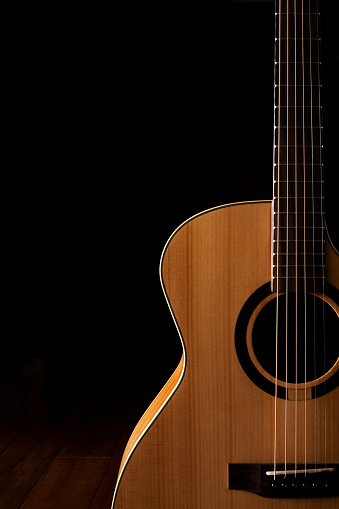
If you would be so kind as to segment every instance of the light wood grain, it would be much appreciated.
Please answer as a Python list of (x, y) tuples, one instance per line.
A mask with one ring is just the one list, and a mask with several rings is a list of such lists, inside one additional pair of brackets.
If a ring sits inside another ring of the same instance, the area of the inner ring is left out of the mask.
[(35, 487), (21, 506), (22, 509), (69, 509), (90, 507), (91, 504), (109, 462), (109, 458), (61, 458), (53, 461), (38, 484)]
[[(252, 383), (243, 371), (236, 356), (234, 341), (235, 324), (242, 306), (255, 290), (271, 279), (271, 202), (254, 202), (216, 208), (197, 216), (180, 227), (172, 237), (163, 256), (161, 269), (165, 291), (180, 334), (183, 339), (186, 356), (167, 386), (154, 402), (137, 427), (126, 450), (113, 509), (246, 509), (333, 509), (339, 506), (339, 499), (267, 499), (245, 492), (227, 490), (227, 463), (257, 463), (274, 462), (274, 398), (262, 391)], [(307, 401), (306, 414), (304, 401), (288, 401), (287, 425), (288, 429), (287, 444), (288, 460), (294, 462), (296, 436), (298, 445), (297, 460), (304, 461), (304, 414), (307, 420), (307, 446), (309, 462), (314, 460), (316, 452), (319, 463), (323, 458), (324, 408), (327, 412), (328, 443), (327, 460), (331, 462), (339, 461), (339, 446), (338, 425), (339, 421), (338, 388), (324, 397)], [(284, 462), (284, 420), (285, 402), (278, 399), (277, 462)], [(330, 283), (338, 288), (338, 256), (329, 243), (327, 249), (328, 270), (327, 277)], [(295, 409), (298, 413), (298, 426), (295, 434)], [(180, 383), (174, 395), (169, 397)]]

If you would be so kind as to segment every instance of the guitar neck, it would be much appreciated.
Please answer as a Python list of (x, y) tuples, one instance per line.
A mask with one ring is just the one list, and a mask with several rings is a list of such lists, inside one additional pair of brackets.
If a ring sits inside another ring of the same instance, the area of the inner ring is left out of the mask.
[(274, 142), (274, 189), (273, 274), (273, 291), (322, 291), (325, 277), (324, 239), (323, 152), (323, 142), (321, 94), (320, 26), (317, 0), (276, 0), (275, 75), (275, 119)]

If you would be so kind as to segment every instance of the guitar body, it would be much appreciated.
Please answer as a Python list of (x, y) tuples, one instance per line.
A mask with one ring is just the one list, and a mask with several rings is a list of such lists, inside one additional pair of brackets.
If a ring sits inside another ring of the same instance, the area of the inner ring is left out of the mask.
[[(333, 509), (339, 506), (339, 496), (308, 498), (269, 498), (243, 490), (229, 488), (228, 474), (229, 464), (273, 463), (275, 436), (275, 397), (258, 386), (245, 372), (238, 358), (235, 338), (240, 316), (246, 302), (256, 291), (271, 281), (272, 217), (272, 201), (243, 203), (219, 207), (197, 215), (177, 229), (166, 246), (161, 263), (161, 275), (164, 291), (183, 344), (183, 357), (176, 371), (141, 419), (130, 439), (123, 457), (113, 504), (114, 509), (309, 509)], [(282, 464), (286, 447), (289, 461), (304, 462), (305, 418), (307, 422), (308, 461), (324, 461), (322, 449), (324, 427), (323, 416), (326, 408), (327, 430), (327, 461), (335, 463), (339, 457), (339, 388), (335, 388), (323, 396), (311, 399), (304, 401), (277, 399), (277, 461)], [(327, 280), (335, 289), (339, 289), (339, 257), (328, 240), (326, 246), (327, 268)], [(287, 420), (287, 441), (285, 440), (284, 415), (286, 403), (288, 407)], [(338, 306), (331, 300), (331, 305), (338, 316)], [(295, 427), (295, 408), (298, 407), (298, 423)], [(315, 414), (316, 426), (308, 425)], [(297, 438), (298, 452), (294, 453)]]

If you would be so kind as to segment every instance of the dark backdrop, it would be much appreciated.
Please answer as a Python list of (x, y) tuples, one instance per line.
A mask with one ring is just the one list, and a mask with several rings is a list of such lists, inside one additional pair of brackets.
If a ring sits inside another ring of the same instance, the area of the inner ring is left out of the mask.
[[(2, 168), (0, 175), (0, 297), (1, 383), (16, 380), (43, 363), (48, 369), (52, 385), (65, 387), (76, 382), (83, 386), (103, 380), (114, 402), (115, 394), (133, 390), (133, 385), (158, 388), (168, 378), (180, 356), (180, 344), (159, 283), (158, 269), (162, 248), (178, 224), (202, 210), (233, 201), (272, 199), (273, 81), (274, 2), (227, 2), (216, 5), (162, 4), (115, 7), (47, 8), (33, 13), (31, 5), (8, 14), (3, 56), (1, 87)], [(326, 203), (328, 227), (335, 244), (339, 246), (337, 225), (338, 121), (339, 54), (337, 30), (338, 6), (324, 5), (323, 19)]]

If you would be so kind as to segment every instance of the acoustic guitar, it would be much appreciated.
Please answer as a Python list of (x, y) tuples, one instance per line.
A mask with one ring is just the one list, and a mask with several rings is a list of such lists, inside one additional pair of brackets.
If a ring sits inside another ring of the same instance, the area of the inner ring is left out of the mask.
[(273, 200), (228, 204), (204, 211), (183, 223), (172, 235), (164, 248), (160, 268), (162, 287), (182, 342), (182, 359), (173, 374), (136, 426), (123, 455), (112, 505), (116, 509), (331, 509), (339, 508), (339, 256), (328, 236), (324, 216), (323, 130), (322, 123), (320, 45), (320, 18), (317, 0), (276, 0), (275, 31), (274, 157)]

